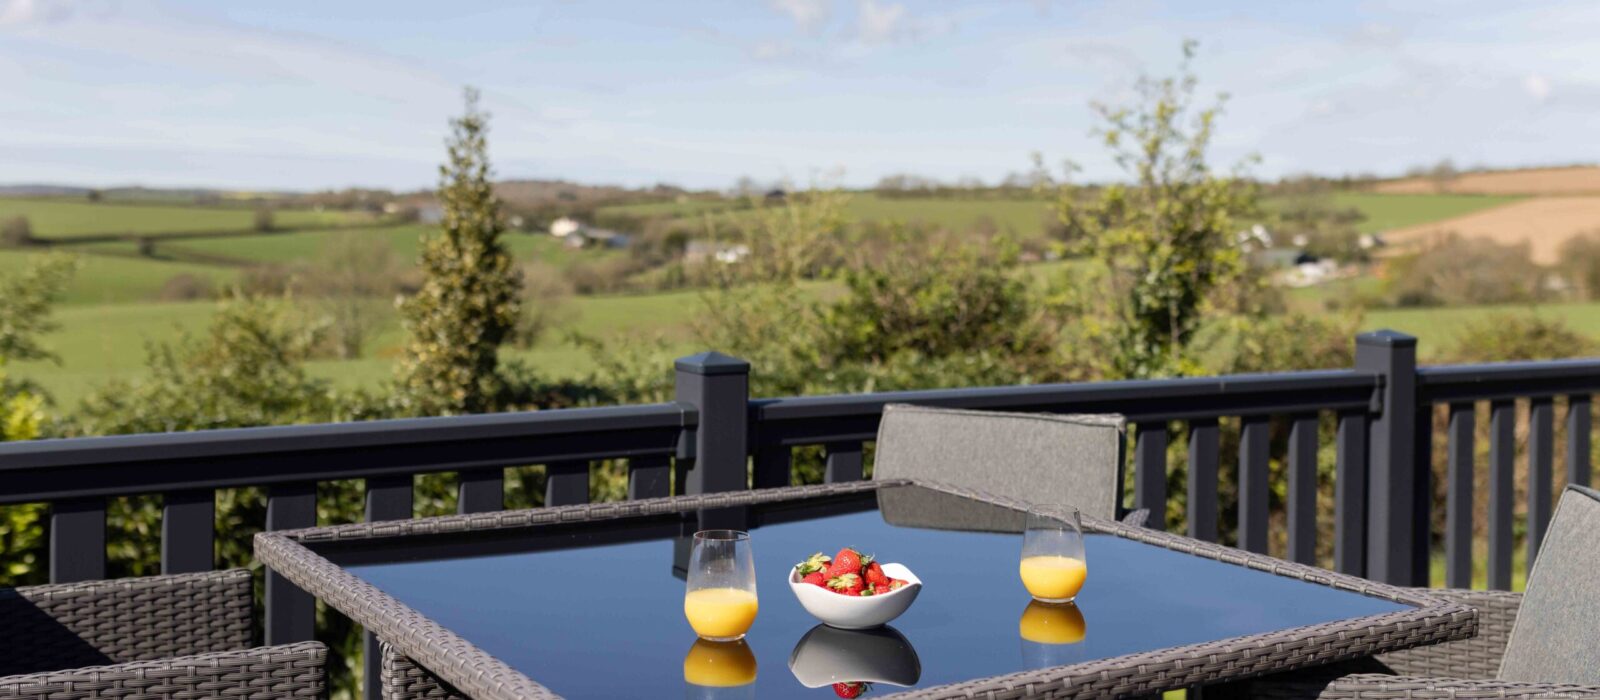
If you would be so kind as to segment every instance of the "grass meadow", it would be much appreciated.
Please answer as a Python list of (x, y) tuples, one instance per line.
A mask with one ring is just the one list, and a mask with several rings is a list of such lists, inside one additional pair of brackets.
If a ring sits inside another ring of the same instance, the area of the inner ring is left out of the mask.
[[(195, 275), (220, 288), (237, 281), (247, 265), (312, 263), (342, 236), (371, 236), (386, 241), (405, 265), (416, 260), (426, 228), (414, 225), (341, 229), (328, 228), (351, 220), (312, 212), (278, 212), (278, 224), (299, 226), (286, 232), (156, 242), (154, 258), (140, 256), (135, 243), (123, 241), (61, 245), (57, 248), (80, 254), (82, 265), (54, 315), (61, 328), (44, 339), (61, 355), (61, 362), (16, 363), (7, 368), (12, 375), (37, 381), (63, 402), (72, 402), (93, 387), (119, 377), (137, 377), (143, 370), (146, 343), (173, 340), (183, 331), (200, 332), (215, 309), (215, 302), (159, 302), (162, 287), (177, 274)], [(505, 351), (557, 376), (579, 376), (594, 369), (593, 360), (567, 340), (571, 331), (598, 337), (663, 336), (673, 349), (696, 350), (690, 322), (704, 301), (699, 293), (691, 291), (622, 296), (577, 296), (558, 302), (556, 327), (535, 347)], [(65, 237), (95, 233), (137, 231), (150, 233), (249, 228), (252, 213), (247, 209), (152, 205), (93, 204), (77, 200), (0, 199), (0, 217), (26, 212), (42, 234)], [(885, 199), (869, 193), (852, 195), (847, 214), (857, 220), (921, 221), (958, 230), (971, 229), (987, 218), (998, 229), (1023, 237), (1041, 235), (1048, 211), (1045, 201), (993, 200)], [(1483, 195), (1392, 195), (1338, 194), (1335, 203), (1363, 209), (1373, 230), (1448, 217), (1516, 199)], [(1449, 347), (1464, 323), (1499, 311), (1528, 312), (1528, 307), (1465, 308), (1368, 311), (1364, 328), (1388, 327), (1419, 335), (1424, 360)], [(310, 370), (345, 387), (372, 386), (389, 377), (403, 340), (397, 317), (388, 310), (360, 359), (312, 361)], [(513, 233), (506, 238), (516, 258), (564, 268), (578, 261), (625, 253), (614, 251), (572, 251), (548, 236)], [(1316, 312), (1332, 301), (1373, 295), (1380, 289), (1380, 280), (1361, 278), (1289, 292), (1291, 305)], [(1557, 316), (1577, 330), (1600, 338), (1600, 304), (1549, 304), (1532, 311)], [(618, 207), (639, 214), (708, 212), (722, 202), (690, 200)], [(1071, 272), (1077, 261), (1033, 265), (1029, 272), (1036, 280)], [(21, 268), (30, 252), (0, 250), (0, 273)], [(826, 293), (827, 285), (817, 285), (813, 293)]]
[[(34, 235), (40, 238), (59, 239), (98, 234), (144, 234), (239, 230), (251, 230), (254, 220), (254, 210), (246, 207), (210, 207), (144, 204), (96, 203), (75, 199), (25, 198), (0, 198), (0, 222), (19, 216), (28, 218)], [(370, 220), (366, 215), (335, 211), (281, 210), (273, 213), (275, 225), (284, 229), (357, 223)]]

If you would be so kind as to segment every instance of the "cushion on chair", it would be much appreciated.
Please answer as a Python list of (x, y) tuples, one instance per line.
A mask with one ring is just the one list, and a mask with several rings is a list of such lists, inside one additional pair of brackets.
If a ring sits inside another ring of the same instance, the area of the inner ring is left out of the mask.
[(1569, 486), (1562, 494), (1534, 566), (1502, 660), (1499, 675), (1500, 680), (1600, 686), (1600, 493), (1581, 486)]
[(1125, 422), (1120, 415), (1029, 414), (931, 408), (892, 403), (885, 407), (876, 445), (874, 478), (921, 479), (942, 482), (1031, 503), (1056, 502), (1074, 505), (1087, 515), (1113, 520), (1119, 499)]

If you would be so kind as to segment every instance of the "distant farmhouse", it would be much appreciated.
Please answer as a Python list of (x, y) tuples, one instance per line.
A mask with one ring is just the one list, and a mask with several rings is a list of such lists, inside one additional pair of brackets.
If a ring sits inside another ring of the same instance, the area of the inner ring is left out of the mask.
[(569, 248), (612, 248), (616, 249), (625, 248), (632, 242), (630, 236), (619, 232), (589, 226), (572, 218), (563, 216), (553, 221), (549, 227), (549, 234), (559, 239)]
[(701, 264), (711, 261), (727, 264), (740, 262), (750, 255), (751, 250), (748, 245), (713, 241), (695, 240), (687, 243), (684, 254), (684, 262), (692, 264)]

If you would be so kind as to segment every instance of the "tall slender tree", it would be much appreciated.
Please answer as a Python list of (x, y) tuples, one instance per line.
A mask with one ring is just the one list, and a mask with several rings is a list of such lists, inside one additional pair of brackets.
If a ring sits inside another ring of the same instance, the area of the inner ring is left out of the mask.
[(441, 166), (438, 197), (444, 213), (439, 232), (425, 237), (421, 260), (425, 281), (417, 293), (401, 302), (400, 308), (409, 339), (400, 369), (398, 398), (401, 412), (417, 415), (443, 415), (493, 411), (506, 385), (498, 372), (498, 349), (511, 333), (519, 316), (522, 281), (502, 240), (504, 223), (491, 180), (492, 172), (487, 152), (488, 114), (480, 110), (478, 91), (466, 88), (464, 115), (451, 120), (451, 134), (447, 140), (448, 162)]

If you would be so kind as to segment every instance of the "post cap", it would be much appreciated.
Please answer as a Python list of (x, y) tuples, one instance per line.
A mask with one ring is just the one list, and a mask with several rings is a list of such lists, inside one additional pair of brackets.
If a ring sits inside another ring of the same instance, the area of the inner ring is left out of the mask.
[(1415, 347), (1417, 343), (1417, 337), (1405, 333), (1388, 329), (1382, 329), (1376, 331), (1360, 334), (1356, 338), (1357, 345), (1395, 347)]
[(676, 370), (705, 376), (735, 374), (748, 374), (751, 366), (747, 361), (714, 351), (706, 351), (676, 359), (675, 364)]

